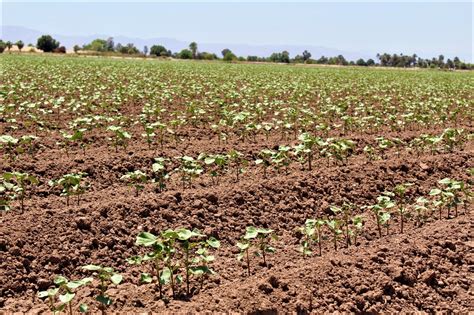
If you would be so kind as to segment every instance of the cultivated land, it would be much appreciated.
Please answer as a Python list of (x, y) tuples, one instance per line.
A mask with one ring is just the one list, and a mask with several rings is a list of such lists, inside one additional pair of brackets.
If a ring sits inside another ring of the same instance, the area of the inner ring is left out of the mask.
[[(406, 311), (474, 311), (473, 285), (474, 257), (472, 192), (474, 160), (474, 73), (457, 72), (327, 68), (187, 62), (165, 62), (37, 56), (0, 56), (0, 174), (18, 172), (35, 176), (22, 187), (19, 174), (4, 177), (0, 195), (4, 210), (0, 218), (0, 309), (7, 312), (39, 312), (49, 310), (48, 299), (38, 299), (37, 292), (54, 288), (57, 274), (76, 281), (94, 274), (80, 267), (91, 264), (112, 267), (124, 277), (119, 285), (111, 284), (103, 295), (113, 300), (107, 312), (158, 312), (235, 311), (253, 313), (280, 311), (301, 313), (329, 311), (369, 312)], [(264, 260), (253, 255), (258, 246), (250, 248), (250, 276), (244, 249), (242, 262), (235, 259), (246, 241), (241, 239), (249, 226), (272, 229), (278, 240), (267, 240), (276, 252), (268, 251)], [(75, 314), (84, 302), (92, 313), (99, 310), (97, 277), (76, 290), (70, 307)], [(186, 261), (184, 247), (210, 237), (208, 253), (191, 248)], [(187, 232), (160, 234), (178, 228), (196, 229), (208, 237), (183, 237)], [(82, 179), (70, 177), (70, 187), (56, 181), (65, 175), (82, 173)], [(189, 267), (189, 292), (186, 283), (186, 262)], [(155, 271), (160, 272), (162, 299)], [(63, 302), (68, 300), (64, 285), (61, 290)], [(317, 239), (317, 225), (321, 224), (321, 239)], [(154, 249), (156, 256), (142, 256)], [(56, 295), (54, 307), (62, 304)], [(206, 273), (210, 267), (216, 274)]]

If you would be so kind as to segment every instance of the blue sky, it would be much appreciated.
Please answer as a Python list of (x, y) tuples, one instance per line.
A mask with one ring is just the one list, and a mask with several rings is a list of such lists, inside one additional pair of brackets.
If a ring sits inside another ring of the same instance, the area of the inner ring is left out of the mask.
[(329, 47), (337, 49), (368, 52), (415, 53), (432, 57), (443, 52), (447, 56), (459, 55), (468, 60), (473, 59), (473, 6), (471, 2), (442, 3), (438, 1), (406, 2), (371, 1), (367, 2), (304, 2), (296, 3), (268, 1), (257, 3), (238, 1), (216, 2), (179, 1), (172, 3), (157, 1), (134, 2), (118, 1), (64, 1), (41, 2), (2, 1), (2, 25), (17, 25), (55, 34), (70, 35), (83, 35), (104, 34), (116, 36), (120, 35), (143, 38), (165, 37), (188, 41), (215, 43), (313, 45)]

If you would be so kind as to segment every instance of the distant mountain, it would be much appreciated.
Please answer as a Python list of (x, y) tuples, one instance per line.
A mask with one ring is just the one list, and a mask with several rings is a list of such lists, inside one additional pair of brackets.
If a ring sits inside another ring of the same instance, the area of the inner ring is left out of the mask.
[[(325, 57), (342, 55), (349, 60), (355, 60), (359, 58), (374, 58), (374, 56), (367, 52), (345, 51), (327, 47), (307, 45), (290, 45), (278, 44), (262, 45), (240, 44), (212, 43), (204, 43), (198, 42), (199, 50), (213, 53), (220, 55), (222, 50), (225, 48), (232, 50), (236, 55), (241, 56), (255, 55), (256, 56), (268, 56), (274, 52), (280, 52), (286, 50), (293, 56), (300, 54), (305, 50), (311, 52), (313, 58), (318, 58), (324, 55)], [(97, 38), (105, 39), (113, 36), (115, 44), (120, 43), (125, 44), (132, 43), (141, 50), (145, 46), (151, 47), (152, 45), (159, 44), (164, 46), (174, 52), (179, 52), (180, 50), (188, 47), (190, 41), (184, 41), (171, 38), (153, 38), (145, 39), (122, 36), (118, 36), (98, 34), (86, 36), (71, 36), (56, 34), (49, 34), (63, 45), (70, 49), (76, 44), (81, 46), (88, 43)], [(48, 33), (19, 26), (11, 26), (3, 25), (0, 38), (4, 40), (16, 41), (21, 39), (26, 45), (30, 43), (36, 44), (37, 38)]]

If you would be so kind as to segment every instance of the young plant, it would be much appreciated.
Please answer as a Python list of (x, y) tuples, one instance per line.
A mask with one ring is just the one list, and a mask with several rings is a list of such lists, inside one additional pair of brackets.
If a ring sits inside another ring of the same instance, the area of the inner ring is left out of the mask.
[(319, 254), (320, 257), (322, 253), (322, 236), (321, 231), (322, 231), (321, 227), (327, 223), (323, 220), (315, 219), (306, 219), (304, 226), (299, 228), (299, 230), (303, 236), (303, 238), (299, 250), (303, 255), (303, 256), (307, 256), (312, 255), (312, 244), (316, 242), (317, 244), (318, 242)]
[(211, 169), (210, 173), (212, 181), (214, 184), (216, 178), (217, 185), (219, 183), (219, 179), (222, 174), (223, 174), (228, 163), (228, 156), (219, 154), (213, 155), (200, 154), (198, 158), (198, 160), (204, 160), (205, 165), (207, 165)]
[(199, 176), (203, 171), (202, 167), (201, 166), (198, 161), (197, 162), (194, 158), (187, 156), (183, 156), (181, 157), (176, 157), (176, 159), (180, 162), (180, 166), (176, 169), (181, 175), (181, 179), (184, 189), (187, 181), (191, 184), (193, 178), (195, 178)]
[(258, 250), (254, 252), (255, 256), (262, 256), (263, 260), (263, 263), (266, 267), (266, 253), (274, 253), (275, 249), (269, 245), (269, 244), (272, 239), (276, 240), (277, 238), (272, 229), (257, 228), (250, 226), (246, 228), (246, 233), (241, 239), (241, 241), (237, 243), (237, 247), (241, 250), (237, 257), (237, 259), (240, 261), (245, 258), (247, 266), (248, 275), (250, 276), (251, 273), (249, 252), (252, 247), (254, 247)]
[(388, 223), (391, 217), (390, 213), (387, 209), (394, 208), (395, 204), (388, 195), (382, 195), (377, 198), (377, 204), (367, 207), (372, 210), (376, 220), (378, 232), (380, 239), (382, 236), (382, 227), (384, 226), (388, 228)]
[(3, 180), (4, 182), (13, 184), (13, 186), (10, 185), (9, 187), (14, 189), (20, 201), (21, 211), (24, 211), (24, 202), (25, 198), (26, 190), (28, 186), (33, 186), (38, 185), (39, 182), (37, 178), (27, 173), (15, 172), (8, 172), (3, 174)]
[(244, 172), (243, 166), (247, 165), (248, 161), (244, 159), (243, 154), (240, 152), (235, 150), (231, 150), (227, 155), (229, 163), (229, 165), (232, 165), (235, 170), (236, 178), (237, 183), (239, 180), (239, 175)]
[(80, 197), (85, 191), (89, 187), (87, 183), (83, 185), (81, 183), (83, 179), (88, 174), (81, 172), (79, 173), (73, 173), (64, 175), (60, 179), (56, 180), (50, 180), (48, 183), (51, 187), (58, 186), (62, 187), (62, 191), (61, 196), (66, 196), (66, 203), (69, 207), (69, 200), (70, 196), (77, 195), (77, 206), (80, 202)]
[(405, 218), (409, 216), (410, 215), (409, 210), (410, 209), (406, 206), (407, 202), (406, 197), (406, 193), (409, 187), (413, 185), (412, 183), (406, 183), (395, 186), (393, 193), (398, 200), (398, 211), (400, 219), (400, 233), (404, 234), (403, 233), (404, 229), (404, 224)]
[(107, 126), (107, 131), (111, 131), (113, 133), (113, 137), (108, 140), (112, 141), (115, 148), (115, 152), (118, 152), (118, 147), (121, 146), (125, 149), (126, 149), (128, 142), (129, 139), (131, 139), (131, 135), (127, 132), (123, 130), (120, 126), (109, 126), (108, 128)]
[(102, 315), (106, 315), (105, 314), (106, 307), (110, 306), (114, 301), (108, 296), (106, 292), (111, 284), (117, 285), (121, 283), (123, 279), (123, 276), (115, 272), (113, 268), (109, 267), (104, 267), (97, 265), (87, 265), (82, 267), (82, 269), (93, 272), (93, 275), (97, 277), (99, 281), (99, 295), (95, 298), (100, 304), (99, 308), (100, 308)]
[(272, 156), (274, 156), (275, 152), (271, 150), (266, 149), (262, 149), (264, 150), (261, 150), (259, 154), (258, 153), (259, 158), (255, 160), (255, 164), (258, 165), (262, 165), (264, 174), (264, 178), (266, 178), (267, 173), (267, 169), (271, 164)]
[(343, 232), (341, 229), (341, 220), (337, 219), (333, 219), (331, 220), (326, 220), (326, 224), (330, 231), (331, 231), (333, 240), (334, 248), (337, 252), (337, 243), (341, 234), (343, 234)]
[[(57, 276), (54, 280), (54, 282), (57, 287), (53, 289), (49, 289), (45, 291), (41, 291), (37, 294), (40, 299), (47, 298), (50, 310), (54, 314), (62, 312), (67, 306), (68, 309), (68, 314), (73, 315), (72, 301), (76, 295), (75, 291), (82, 286), (86, 285), (92, 282), (92, 278), (86, 278), (79, 280), (74, 281), (70, 281), (65, 277), (61, 276)], [(81, 312), (87, 312), (88, 306), (82, 303), (79, 308)], [(56, 306), (56, 295), (61, 303), (59, 306)]]
[(158, 187), (160, 192), (162, 192), (166, 187), (165, 181), (169, 179), (169, 174), (167, 170), (166, 164), (169, 160), (169, 159), (161, 157), (154, 159), (154, 163), (152, 165), (153, 177), (152, 181), (155, 183), (158, 183)]
[(345, 202), (344, 202), (342, 206), (342, 207), (331, 206), (330, 208), (331, 210), (336, 216), (340, 214), (342, 215), (342, 222), (345, 231), (343, 232), (345, 240), (346, 240), (346, 248), (347, 246), (348, 248), (351, 243), (351, 231), (350, 227), (352, 211), (353, 205), (349, 203)]
[(148, 181), (148, 176), (140, 170), (134, 170), (136, 171), (126, 173), (125, 175), (121, 176), (121, 178), (120, 179), (127, 182), (129, 186), (131, 186), (135, 188), (135, 196), (138, 197), (140, 191), (144, 189), (145, 188), (144, 184)]
[(423, 197), (418, 197), (415, 204), (414, 209), (416, 213), (416, 217), (417, 225), (418, 227), (422, 226), (425, 222), (427, 218), (427, 212), (428, 210), (427, 205), (429, 202), (429, 200)]
[(20, 140), (9, 135), (0, 135), (0, 148), (4, 148), (7, 154), (11, 160), (14, 160), (17, 154), (16, 149), (19, 141)]

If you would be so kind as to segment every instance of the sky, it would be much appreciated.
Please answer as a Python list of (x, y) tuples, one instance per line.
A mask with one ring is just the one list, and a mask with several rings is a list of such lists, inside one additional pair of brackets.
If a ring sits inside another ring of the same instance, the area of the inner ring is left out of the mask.
[(119, 35), (142, 38), (166, 37), (181, 40), (211, 43), (250, 44), (311, 45), (329, 47), (342, 50), (361, 51), (373, 54), (377, 52), (402, 53), (409, 54), (416, 53), (429, 57), (444, 54), (448, 56), (460, 55), (469, 61), (473, 59), (473, 5), (471, 1), (459, 2), (421, 1), (416, 3), (405, 1), (398, 2), (378, 1), (358, 2), (354, 1), (340, 2), (304, 2), (264, 1), (257, 3), (246, 1), (210, 1), (206, 2), (188, 1), (165, 2), (157, 1), (132, 2), (128, 1), (53, 1), (49, 2), (35, 1), (24, 2), (9, 0), (3, 0), (1, 6), (1, 24), (21, 26), (54, 34), (71, 35), (83, 35), (104, 34), (114, 36)]

